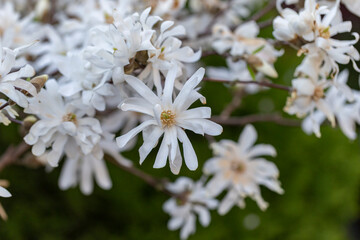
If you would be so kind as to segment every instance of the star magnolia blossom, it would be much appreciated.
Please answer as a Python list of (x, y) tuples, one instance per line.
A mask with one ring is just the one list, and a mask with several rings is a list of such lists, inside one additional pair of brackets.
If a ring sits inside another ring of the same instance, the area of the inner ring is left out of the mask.
[(189, 139), (183, 129), (188, 129), (198, 134), (207, 134), (215, 136), (222, 133), (222, 127), (205, 118), (210, 118), (211, 110), (209, 107), (200, 107), (188, 110), (189, 106), (198, 99), (204, 100), (204, 97), (197, 92), (195, 88), (200, 82), (204, 76), (205, 70), (201, 68), (186, 82), (174, 101), (172, 99), (177, 69), (173, 67), (167, 75), (163, 92), (160, 96), (156, 96), (144, 83), (135, 77), (131, 76), (125, 77), (126, 82), (142, 97), (135, 97), (126, 99), (120, 106), (122, 110), (139, 112), (149, 116), (149, 119), (145, 121), (137, 127), (122, 136), (117, 138), (117, 143), (121, 149), (136, 135), (142, 131), (143, 133), (144, 143), (139, 150), (140, 156), (140, 165), (150, 152), (157, 144), (160, 137), (164, 135), (163, 139), (154, 164), (154, 168), (161, 168), (165, 166), (168, 156), (171, 170), (174, 174), (178, 174), (182, 163), (182, 158), (179, 147), (178, 138), (183, 145), (185, 164), (191, 170), (197, 169), (198, 165), (197, 157)]
[(105, 26), (94, 27), (91, 31), (91, 35), (90, 39), (91, 45), (86, 48), (85, 53), (86, 58), (95, 66), (102, 70), (110, 80), (111, 77), (114, 83), (118, 83), (123, 82), (125, 74), (130, 74), (134, 69), (135, 60), (141, 57), (141, 53), (154, 48), (151, 42), (151, 38), (155, 32), (152, 28), (160, 18), (155, 16), (149, 16), (150, 8), (148, 8), (140, 14), (136, 13), (123, 19), (121, 19), (117, 14), (113, 15), (115, 19), (113, 24)]
[(263, 144), (253, 145), (257, 139), (257, 133), (255, 129), (252, 125), (247, 125), (240, 136), (237, 143), (230, 140), (222, 140), (218, 143), (213, 143), (212, 147), (216, 156), (208, 160), (204, 166), (203, 172), (208, 175), (215, 175), (209, 181), (206, 187), (211, 195), (216, 196), (227, 188), (228, 192), (220, 204), (218, 210), (220, 214), (225, 214), (236, 204), (241, 207), (245, 206), (244, 198), (248, 196), (255, 200), (261, 209), (265, 210), (268, 205), (262, 198), (259, 185), (263, 185), (275, 192), (282, 194), (284, 190), (280, 187), (280, 183), (277, 179), (280, 174), (275, 164), (260, 157), (265, 155), (276, 156), (276, 151), (272, 145)]
[[(341, 2), (354, 14), (358, 16), (360, 16), (360, 1), (356, 0), (342, 0)], [(299, 3), (299, 0), (278, 0), (279, 5), (283, 2), (284, 2), (288, 5), (292, 4), (296, 4)], [(334, 1), (332, 0), (321, 0), (323, 1), (318, 1), (322, 4), (331, 5), (329, 4), (334, 4)]]
[(291, 95), (288, 99), (286, 105), (284, 109), (287, 113), (291, 114), (295, 114), (299, 117), (302, 117), (308, 114), (312, 114), (315, 108), (321, 110), (327, 117), (333, 126), (335, 126), (335, 118), (333, 113), (329, 105), (325, 100), (325, 90), (329, 87), (330, 83), (324, 79), (319, 81), (308, 78), (297, 78), (292, 81), (293, 88), (294, 90)]
[[(325, 100), (328, 103), (331, 110), (334, 114), (341, 130), (349, 139), (353, 140), (357, 137), (356, 128), (356, 123), (358, 112), (358, 103), (352, 103), (348, 104), (348, 98), (343, 92), (339, 91), (337, 87), (333, 86), (328, 90)], [(326, 115), (321, 111), (317, 110), (312, 114), (305, 118), (302, 124), (303, 129), (307, 134), (315, 133), (316, 136), (320, 136), (320, 126), (326, 119)], [(338, 82), (345, 85), (347, 81), (349, 74), (348, 70), (343, 70), (338, 76)]]
[(237, 27), (233, 33), (230, 30), (227, 26), (219, 24), (213, 27), (213, 33), (215, 40), (212, 45), (217, 52), (221, 54), (230, 49), (230, 54), (235, 57), (240, 56), (244, 58), (248, 64), (255, 68), (256, 70), (274, 78), (279, 76), (274, 68), (273, 64), (276, 60), (278, 56), (282, 55), (282, 51), (276, 51), (273, 46), (268, 43), (265, 39), (259, 38), (257, 36), (260, 30), (259, 26), (253, 21), (249, 21), (249, 22), (242, 24), (238, 27)]
[(201, 180), (195, 183), (190, 179), (185, 177), (181, 177), (174, 183), (168, 184), (167, 189), (171, 192), (177, 195), (181, 195), (183, 197), (180, 199), (172, 198), (165, 202), (163, 206), (164, 211), (171, 215), (171, 218), (168, 223), (168, 228), (171, 230), (176, 230), (181, 228), (180, 233), (180, 239), (187, 239), (191, 234), (195, 233), (196, 227), (196, 213), (199, 217), (199, 220), (201, 225), (205, 227), (210, 224), (211, 217), (208, 209), (214, 209), (218, 206), (218, 201), (210, 196), (205, 189)]
[(195, 53), (189, 46), (181, 47), (182, 42), (175, 36), (185, 35), (185, 28), (182, 26), (173, 26), (174, 22), (170, 21), (166, 21), (161, 24), (159, 36), (153, 42), (155, 49), (153, 50), (148, 50), (148, 63), (146, 67), (139, 76), (139, 79), (143, 79), (147, 77), (151, 79), (150, 83), (155, 85), (159, 95), (162, 91), (161, 80), (160, 72), (165, 76), (170, 69), (176, 65), (178, 70), (177, 76), (183, 75), (183, 70), (184, 68), (183, 63), (191, 63), (195, 62), (199, 60), (201, 56), (201, 50)]
[[(50, 165), (54, 167), (58, 165), (58, 163), (64, 152), (73, 149), (69, 146), (73, 144), (78, 146), (85, 155), (91, 153), (95, 145), (100, 141), (102, 130), (99, 121), (94, 118), (85, 116), (86, 112), (82, 109), (78, 109), (70, 102), (65, 102), (58, 91), (59, 87), (55, 80), (50, 80), (46, 82), (46, 90), (42, 89), (37, 98), (33, 99), (26, 112), (32, 114), (36, 114), (39, 119), (30, 129), (29, 133), (23, 138), (28, 145), (33, 145), (32, 152), (35, 156), (40, 156), (46, 153), (46, 157)], [(50, 146), (53, 148), (48, 152), (45, 151)], [(66, 153), (68, 155), (73, 153)]]
[(279, 15), (274, 21), (274, 30), (273, 34), (278, 40), (291, 41), (299, 38), (305, 45), (301, 47), (298, 53), (299, 54), (305, 53), (307, 55), (319, 55), (324, 62), (323, 67), (331, 70), (333, 74), (337, 74), (339, 71), (338, 63), (343, 64), (347, 64), (351, 61), (355, 70), (360, 72), (360, 70), (354, 62), (360, 60), (360, 55), (353, 45), (357, 43), (359, 39), (358, 33), (352, 33), (354, 40), (347, 41), (337, 40), (332, 37), (338, 34), (350, 32), (352, 28), (352, 24), (350, 21), (338, 22), (335, 18), (341, 1), (337, 0), (330, 10), (327, 6), (319, 6), (315, 0), (306, 0), (304, 9), (298, 13), (293, 10), (288, 8), (284, 9), (280, 7), (281, 18)]

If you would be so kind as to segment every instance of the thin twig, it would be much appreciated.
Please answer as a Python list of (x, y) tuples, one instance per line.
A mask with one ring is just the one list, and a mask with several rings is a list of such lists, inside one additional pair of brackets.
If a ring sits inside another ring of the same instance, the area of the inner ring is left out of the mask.
[(180, 198), (180, 195), (176, 195), (166, 189), (165, 185), (167, 184), (167, 180), (163, 179), (158, 179), (146, 173), (139, 169), (132, 166), (126, 166), (120, 163), (110, 156), (106, 154), (105, 159), (107, 160), (116, 166), (125, 171), (141, 179), (149, 185), (156, 189), (157, 190), (162, 192), (169, 196), (173, 197)]
[(16, 146), (9, 146), (5, 152), (0, 158), (0, 171), (1, 171), (6, 167), (14, 163), (26, 152), (30, 149), (30, 146), (28, 145), (24, 142), (22, 142), (22, 143), (15, 147)]
[(0, 111), (8, 106), (9, 106), (9, 102), (6, 102), (6, 103), (0, 106)]
[(271, 26), (273, 22), (273, 19), (268, 19), (268, 20), (258, 23), (258, 26), (261, 28), (265, 28)]
[(237, 108), (240, 106), (242, 98), (244, 95), (244, 91), (241, 87), (239, 90), (238, 88), (235, 92), (231, 102), (227, 105), (220, 115), (221, 118), (227, 119), (233, 112)]
[(6, 113), (6, 117), (12, 122), (20, 125), (23, 125), (23, 121), (16, 119), (12, 117), (7, 114)]
[(250, 18), (250, 20), (257, 21), (262, 17), (271, 11), (276, 5), (276, 0), (270, 0), (270, 1), (263, 9), (259, 11)]
[(223, 117), (219, 116), (214, 116), (210, 119), (213, 121), (223, 125), (235, 126), (244, 125), (251, 123), (264, 122), (272, 122), (281, 125), (288, 126), (297, 127), (301, 126), (300, 121), (292, 119), (287, 119), (278, 114), (259, 114), (255, 115), (250, 115), (243, 117), (232, 117), (225, 119)]
[(225, 83), (232, 84), (255, 84), (261, 86), (272, 88), (273, 88), (290, 92), (292, 89), (291, 87), (273, 83), (264, 81), (247, 81), (233, 80), (235, 81), (219, 79), (209, 78), (205, 78), (203, 79), (204, 81), (213, 82)]

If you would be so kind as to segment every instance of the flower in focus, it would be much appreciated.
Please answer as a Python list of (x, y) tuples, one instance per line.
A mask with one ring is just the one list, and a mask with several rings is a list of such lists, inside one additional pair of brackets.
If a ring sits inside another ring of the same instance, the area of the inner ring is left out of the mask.
[(178, 140), (183, 144), (185, 165), (191, 170), (197, 169), (198, 165), (197, 157), (189, 139), (184, 130), (187, 129), (202, 135), (207, 134), (215, 136), (222, 133), (222, 127), (206, 118), (210, 118), (211, 110), (209, 107), (200, 107), (187, 110), (197, 99), (205, 100), (203, 96), (197, 92), (196, 87), (200, 82), (204, 76), (205, 70), (201, 68), (186, 82), (174, 101), (172, 100), (174, 91), (174, 84), (177, 72), (175, 67), (169, 71), (165, 80), (165, 85), (162, 94), (157, 96), (141, 81), (135, 77), (131, 76), (124, 77), (126, 81), (141, 97), (126, 98), (120, 106), (123, 111), (133, 111), (145, 114), (149, 117), (141, 124), (124, 135), (117, 138), (118, 147), (122, 148), (136, 135), (140, 132), (143, 132), (144, 144), (139, 148), (140, 158), (140, 164), (143, 162), (150, 152), (157, 144), (160, 137), (164, 135), (154, 164), (154, 168), (160, 168), (165, 167), (168, 156), (171, 170), (174, 174), (178, 174), (182, 163), (182, 158), (179, 147)]
[[(40, 156), (46, 153), (46, 157), (49, 164), (54, 167), (58, 165), (58, 163), (64, 152), (67, 152), (67, 155), (74, 155), (73, 151), (78, 151), (77, 149), (72, 151), (71, 145), (79, 146), (84, 155), (89, 154), (93, 151), (94, 146), (100, 141), (102, 130), (99, 121), (94, 118), (86, 116), (86, 108), (81, 109), (74, 106), (71, 101), (65, 101), (58, 91), (59, 87), (55, 80), (50, 80), (46, 82), (46, 90), (43, 88), (36, 98), (31, 99), (31, 103), (25, 112), (36, 115), (39, 119), (30, 129), (29, 133), (23, 138), (28, 145), (33, 145), (32, 152), (35, 156)], [(51, 145), (52, 149), (48, 151), (47, 150)]]

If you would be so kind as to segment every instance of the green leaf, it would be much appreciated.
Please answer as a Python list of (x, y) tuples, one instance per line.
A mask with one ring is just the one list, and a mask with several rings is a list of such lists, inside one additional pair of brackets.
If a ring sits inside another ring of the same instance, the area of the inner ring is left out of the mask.
[(261, 51), (265, 48), (265, 45), (263, 45), (261, 46), (252, 52), (252, 55), (256, 55), (255, 54), (260, 52)]
[(253, 80), (255, 80), (255, 76), (256, 76), (254, 71), (252, 67), (249, 65), (247, 65), (247, 68)]

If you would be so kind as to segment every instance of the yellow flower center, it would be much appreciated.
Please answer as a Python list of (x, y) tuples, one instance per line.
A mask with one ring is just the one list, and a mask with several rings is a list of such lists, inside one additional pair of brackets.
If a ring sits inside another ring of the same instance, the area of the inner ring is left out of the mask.
[(330, 27), (325, 27), (327, 28), (320, 28), (319, 30), (319, 34), (322, 38), (329, 39), (330, 37)]
[(245, 165), (242, 163), (238, 161), (232, 161), (230, 167), (231, 170), (236, 174), (240, 174), (244, 172), (245, 170)]
[(63, 116), (63, 121), (66, 122), (74, 122), (72, 123), (77, 124), (77, 121), (76, 114), (72, 113), (69, 113)]
[(312, 97), (314, 101), (318, 101), (320, 99), (324, 97), (324, 91), (322, 87), (316, 87), (314, 91), (314, 93)]
[(163, 127), (170, 127), (175, 124), (176, 120), (175, 122), (175, 115), (176, 117), (175, 113), (174, 113), (170, 110), (166, 110), (162, 112), (160, 116), (160, 119)]

